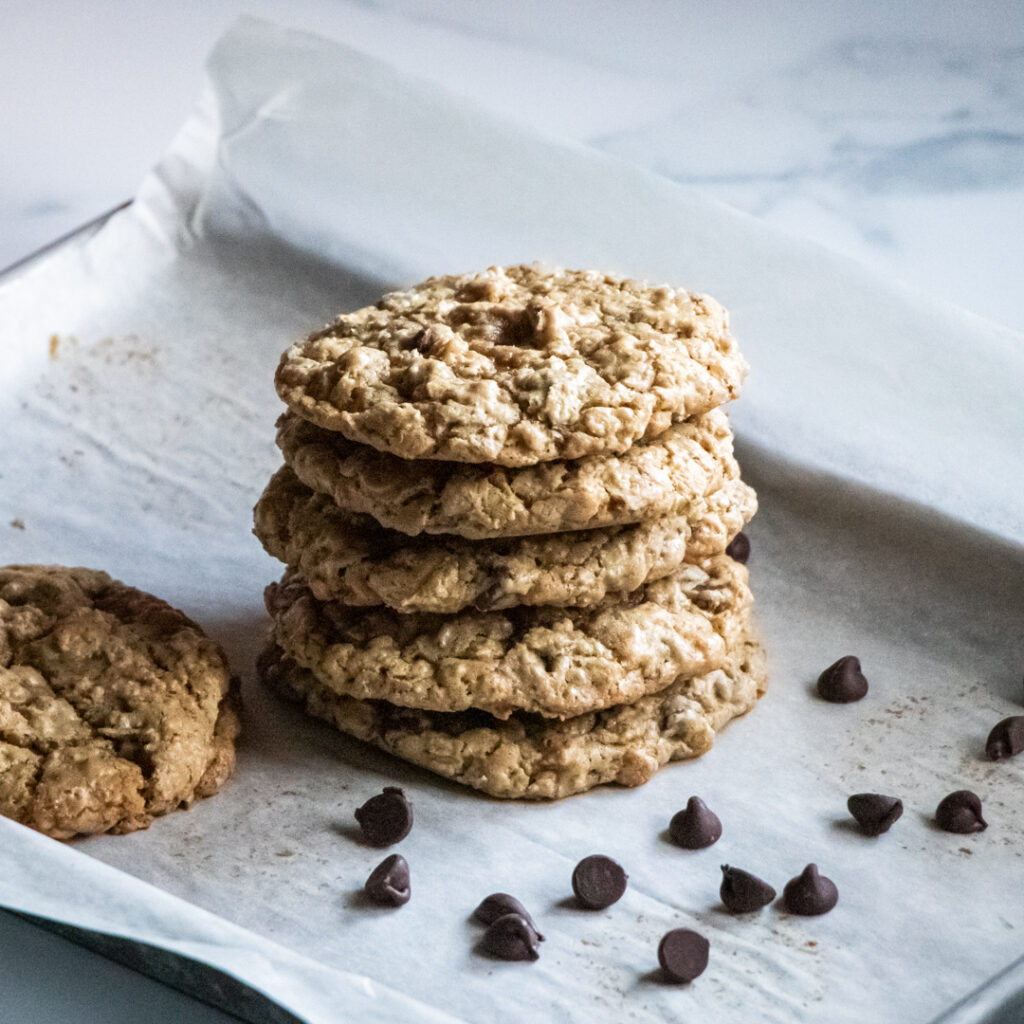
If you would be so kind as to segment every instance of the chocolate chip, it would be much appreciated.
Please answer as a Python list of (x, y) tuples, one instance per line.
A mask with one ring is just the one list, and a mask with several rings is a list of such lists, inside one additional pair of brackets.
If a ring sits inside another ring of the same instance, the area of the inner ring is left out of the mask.
[(850, 813), (858, 823), (863, 833), (870, 836), (877, 836), (887, 831), (903, 814), (903, 803), (898, 798), (877, 794), (864, 793), (850, 796), (846, 804)]
[(749, 538), (743, 532), (739, 532), (727, 546), (725, 553), (735, 561), (743, 564), (747, 564), (749, 557), (751, 548)]
[(394, 906), (400, 906), (408, 902), (411, 894), (409, 865), (401, 855), (393, 854), (380, 863), (371, 873), (364, 886), (367, 896), (378, 903)]
[(509, 961), (534, 960), (539, 958), (538, 945), (539, 937), (529, 921), (518, 913), (510, 913), (497, 918), (490, 923), (481, 940), (481, 946), (484, 951), (495, 957)]
[(622, 867), (611, 858), (601, 855), (591, 855), (580, 861), (574, 870), (572, 877), (572, 887), (578, 901), (586, 909), (603, 909), (617, 902), (625, 892), (628, 876)]
[(372, 846), (386, 846), (398, 842), (409, 834), (413, 823), (412, 808), (400, 787), (385, 787), (382, 793), (373, 797), (355, 811), (355, 816), (361, 827), (364, 840)]
[(939, 828), (952, 833), (967, 834), (985, 830), (987, 825), (982, 816), (982, 807), (980, 798), (971, 791), (961, 790), (949, 794), (941, 801), (936, 810), (935, 821)]
[(697, 932), (687, 929), (675, 929), (670, 931), (662, 938), (658, 948), (658, 961), (667, 979), (678, 983), (691, 982), (706, 969), (709, 958), (709, 941)]
[(685, 808), (674, 815), (669, 826), (669, 833), (674, 842), (684, 848), (693, 850), (706, 848), (714, 843), (721, 837), (722, 831), (721, 821), (706, 805), (701, 798), (691, 795)]
[(857, 701), (863, 698), (868, 690), (868, 683), (861, 670), (859, 659), (853, 656), (845, 656), (827, 668), (819, 677), (817, 683), (819, 695), (828, 702), (845, 703)]
[(776, 896), (776, 890), (761, 879), (745, 871), (726, 865), (722, 865), (723, 878), (720, 889), (720, 898), (728, 910), (734, 913), (746, 913), (758, 910), (772, 902)]
[(791, 913), (804, 916), (814, 916), (826, 913), (836, 905), (838, 898), (837, 888), (829, 878), (820, 875), (816, 864), (811, 863), (807, 865), (802, 873), (788, 882), (784, 888), (783, 899), (787, 910)]
[(517, 899), (506, 893), (494, 893), (485, 898), (474, 911), (473, 917), (485, 925), (489, 925), (499, 918), (509, 914), (517, 914), (528, 922), (541, 942), (545, 937), (537, 932), (535, 924), (523, 905)]
[(402, 347), (406, 350), (413, 348), (430, 357), (436, 357), (443, 354), (446, 344), (450, 337), (450, 333), (446, 336), (443, 328), (436, 325), (428, 325), (409, 338), (403, 340)]
[(1024, 716), (1011, 716), (1001, 721), (991, 730), (986, 743), (986, 755), (993, 760), (1001, 760), (1011, 757), (1024, 750)]

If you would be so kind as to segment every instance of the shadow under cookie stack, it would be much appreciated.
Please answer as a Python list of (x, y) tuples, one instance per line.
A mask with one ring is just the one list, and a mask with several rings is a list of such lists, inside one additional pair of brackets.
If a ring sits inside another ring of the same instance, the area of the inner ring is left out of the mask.
[(343, 731), (419, 766), (501, 798), (558, 798), (608, 782), (640, 786), (668, 761), (700, 755), (711, 747), (715, 731), (754, 705), (764, 689), (763, 657), (752, 630), (743, 540), (727, 548), (756, 510), (756, 494), (740, 478), (723, 403), (736, 396), (746, 369), (721, 307), (710, 298), (597, 273), (518, 266), (434, 279), (342, 317), (285, 352), (275, 382), (288, 408), (277, 423), (284, 465), (272, 478), (255, 508), (255, 532), (269, 553), (288, 565), (283, 578), (266, 589), (273, 638), (260, 659), (260, 674), (272, 688)]

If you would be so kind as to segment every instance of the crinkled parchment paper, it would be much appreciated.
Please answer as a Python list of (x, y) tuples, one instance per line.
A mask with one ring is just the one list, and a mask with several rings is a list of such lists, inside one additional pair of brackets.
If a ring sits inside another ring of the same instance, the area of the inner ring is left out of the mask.
[[(818, 1021), (927, 1022), (1024, 953), (1024, 761), (992, 764), (981, 756), (989, 727), (1021, 709), (1024, 536), (1020, 497), (1024, 468), (1024, 344), (1018, 335), (880, 281), (858, 266), (791, 239), (631, 166), (532, 137), (341, 46), (247, 20), (220, 42), (211, 57), (209, 91), (133, 204), (90, 237), (65, 245), (0, 285), (4, 444), (0, 497), (1, 560), (92, 564), (180, 605), (226, 645), (245, 682), (246, 712), (236, 780), (221, 794), (138, 834), (60, 845), (0, 821), (0, 904), (171, 948), (225, 968), (309, 1020)], [(286, 344), (338, 313), (427, 275), (532, 259), (623, 272), (711, 292), (725, 304), (754, 370), (734, 413), (744, 474), (760, 493), (761, 511), (752, 526), (751, 577), (771, 665), (771, 690), (754, 713), (730, 725), (703, 759), (670, 767), (639, 791), (607, 789), (551, 805), (496, 803), (366, 749), (265, 695), (252, 676), (265, 625), (261, 588), (280, 571), (250, 534), (251, 507), (275, 465), (273, 368)], [(412, 866), (413, 901), (397, 911), (366, 908), (358, 890), (382, 854), (358, 843), (351, 811), (387, 783), (410, 792), (417, 824), (400, 849)], [(824, 918), (796, 919), (773, 907), (739, 919), (718, 905), (719, 865), (730, 862), (781, 886), (812, 860), (839, 885), (839, 906)], [(467, 919), (478, 900), (497, 889), (523, 899), (547, 936), (538, 963), (498, 964), (473, 952), (481, 930)], [(568, 898), (573, 864), (594, 851), (616, 856), (631, 874), (626, 897), (605, 912), (580, 912)], [(655, 971), (659, 937), (677, 926), (694, 926), (712, 941), (708, 971), (689, 987), (664, 986)], [(694, 854), (666, 842), (668, 819), (697, 793), (723, 818), (721, 842)], [(844, 653), (859, 654), (872, 689), (858, 705), (827, 706), (812, 693), (817, 672)], [(845, 798), (863, 790), (901, 795), (907, 811), (888, 835), (868, 840), (849, 828)], [(941, 796), (961, 787), (980, 793), (991, 827), (966, 838), (936, 831), (930, 818)]]

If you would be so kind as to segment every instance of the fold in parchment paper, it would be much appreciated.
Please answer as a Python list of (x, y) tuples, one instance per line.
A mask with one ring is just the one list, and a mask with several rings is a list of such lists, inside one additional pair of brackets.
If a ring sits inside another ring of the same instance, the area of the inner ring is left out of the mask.
[[(91, 564), (180, 605), (226, 645), (245, 682), (246, 711), (236, 779), (219, 795), (137, 834), (59, 845), (0, 821), (0, 904), (183, 952), (232, 973), (308, 1021), (558, 1019), (573, 1021), (928, 1021), (1024, 953), (1022, 764), (983, 760), (984, 739), (994, 722), (1020, 710), (1024, 559), (1021, 511), (1024, 349), (1019, 336), (876, 279), (864, 270), (622, 163), (536, 138), (337, 44), (244, 20), (213, 51), (207, 94), (133, 204), (90, 238), (63, 246), (0, 285), (5, 452), (0, 493), (5, 560)], [(770, 690), (755, 712), (729, 726), (702, 760), (669, 767), (639, 791), (606, 789), (551, 805), (493, 802), (364, 748), (277, 702), (252, 677), (265, 626), (261, 588), (281, 572), (250, 534), (252, 506), (275, 465), (273, 368), (286, 345), (334, 315), (427, 275), (535, 259), (622, 272), (710, 292), (728, 307), (753, 373), (733, 412), (744, 475), (760, 494), (750, 571), (771, 668)], [(399, 849), (411, 864), (413, 900), (398, 911), (367, 908), (358, 891), (383, 854), (358, 843), (351, 811), (384, 785), (399, 783), (415, 805), (415, 828)], [(823, 918), (796, 919), (773, 907), (744, 918), (727, 915), (717, 900), (723, 862), (760, 874), (778, 889), (812, 860), (839, 886), (839, 906)], [(496, 889), (517, 894), (547, 937), (537, 963), (498, 963), (479, 956), (472, 908)], [(615, 856), (631, 875), (626, 897), (604, 912), (576, 910), (568, 881), (576, 861), (595, 851)], [(711, 940), (709, 969), (689, 987), (663, 985), (655, 968), (659, 937), (687, 925)], [(667, 822), (696, 793), (723, 819), (723, 839), (706, 851), (687, 853), (666, 842)], [(872, 689), (858, 705), (826, 706), (812, 692), (819, 671), (844, 653), (859, 654)], [(902, 796), (907, 810), (888, 835), (868, 840), (849, 827), (846, 796), (867, 790)], [(968, 837), (939, 833), (930, 820), (941, 797), (963, 787), (982, 796), (990, 829)]]

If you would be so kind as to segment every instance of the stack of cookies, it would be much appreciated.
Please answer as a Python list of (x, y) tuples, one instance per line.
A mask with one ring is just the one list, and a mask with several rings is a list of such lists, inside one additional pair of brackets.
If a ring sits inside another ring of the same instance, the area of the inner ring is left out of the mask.
[(255, 507), (255, 532), (269, 553), (288, 565), (282, 580), (266, 589), (273, 637), (259, 664), (265, 682), (337, 728), (444, 776), (500, 797), (559, 798), (609, 781), (639, 786), (668, 761), (704, 753), (721, 725), (752, 707), (763, 690), (762, 655), (752, 634), (746, 568), (725, 550), (757, 508), (754, 492), (741, 481), (723, 403), (736, 396), (746, 368), (720, 306), (709, 298), (601, 274), (519, 266), (434, 279), (342, 317), (284, 353), (275, 382), (289, 410), (279, 419), (277, 440), (285, 459)]

